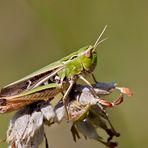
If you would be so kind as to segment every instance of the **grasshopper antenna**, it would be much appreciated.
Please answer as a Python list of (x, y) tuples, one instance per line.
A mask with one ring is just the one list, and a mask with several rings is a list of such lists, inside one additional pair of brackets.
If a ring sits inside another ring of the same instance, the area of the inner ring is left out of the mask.
[(108, 39), (107, 37), (101, 40), (100, 39), (104, 33), (107, 27), (107, 25), (106, 25), (97, 39), (94, 45), (94, 49), (101, 43)]

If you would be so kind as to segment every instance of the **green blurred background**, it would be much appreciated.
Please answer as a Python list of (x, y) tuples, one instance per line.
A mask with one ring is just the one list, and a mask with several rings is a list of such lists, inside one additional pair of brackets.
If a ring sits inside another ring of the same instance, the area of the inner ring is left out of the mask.
[[(60, 1), (52, 0), (0, 0), (0, 69), (0, 87), (1, 87), (22, 77), (84, 46), (93, 43), (96, 39), (105, 25), (109, 25), (104, 35), (105, 37), (109, 37), (109, 39), (99, 46), (98, 51), (99, 60), (95, 73), (98, 81), (114, 81), (121, 85), (130, 87), (133, 92), (134, 96), (130, 98), (126, 97), (124, 103), (113, 109), (109, 112), (111, 120), (116, 128), (121, 133), (121, 137), (116, 139), (119, 143), (119, 148), (146, 148), (148, 140), (148, 121), (147, 117), (148, 111), (147, 107), (148, 101), (147, 89), (148, 75), (148, 69), (146, 65), (148, 62), (147, 58), (148, 52), (148, 2), (145, 0), (126, 0), (122, 1), (116, 0), (64, 0)], [(86, 140), (82, 139), (76, 143), (73, 140), (69, 128), (66, 123), (61, 124), (63, 125), (46, 128), (46, 130), (51, 148), (60, 148), (64, 147), (69, 148), (88, 148), (92, 147), (94, 148), (105, 147), (100, 144), (92, 140)], [(1, 138), (5, 136), (9, 121), (14, 113), (9, 114), (0, 115), (0, 136)], [(0, 147), (6, 147), (6, 144), (2, 144)], [(43, 143), (40, 147), (44, 147)]]

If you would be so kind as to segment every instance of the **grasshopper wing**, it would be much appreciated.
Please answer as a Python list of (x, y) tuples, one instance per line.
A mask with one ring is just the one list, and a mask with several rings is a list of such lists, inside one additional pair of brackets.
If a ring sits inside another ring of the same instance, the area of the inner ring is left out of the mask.
[(23, 78), (8, 85), (1, 89), (0, 96), (12, 96), (24, 91), (25, 90), (29, 88), (27, 87), (29, 87), (36, 83), (41, 79), (47, 75), (49, 75), (54, 71), (58, 69), (60, 69), (64, 66), (63, 65), (61, 61), (56, 61), (58, 62), (55, 62), (44, 67), (37, 71), (36, 71), (29, 75)]

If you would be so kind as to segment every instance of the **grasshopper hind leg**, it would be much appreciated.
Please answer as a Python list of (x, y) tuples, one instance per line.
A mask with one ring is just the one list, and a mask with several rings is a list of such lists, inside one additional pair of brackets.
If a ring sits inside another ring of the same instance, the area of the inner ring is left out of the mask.
[(7, 100), (3, 98), (0, 98), (0, 106), (5, 106), (7, 102)]

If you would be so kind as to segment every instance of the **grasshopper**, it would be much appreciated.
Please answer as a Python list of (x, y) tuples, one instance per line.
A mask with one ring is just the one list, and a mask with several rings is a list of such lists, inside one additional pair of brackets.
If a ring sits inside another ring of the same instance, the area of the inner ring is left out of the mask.
[(91, 84), (86, 78), (87, 75), (92, 75), (93, 78), (96, 83), (96, 80), (93, 74), (93, 72), (97, 64), (97, 55), (96, 50), (97, 46), (105, 40), (108, 38), (105, 38), (101, 40), (100, 40), (107, 26), (105, 26), (105, 27), (98, 38), (93, 46), (92, 45), (86, 46), (71, 54), (35, 72), (21, 79), (2, 88), (0, 94), (0, 113), (3, 113), (13, 111), (27, 105), (40, 100), (49, 100), (49, 101), (54, 98), (57, 94), (61, 93), (63, 94), (63, 98), (62, 98), (65, 109), (67, 115), (68, 117), (68, 109), (67, 111), (68, 103), (68, 96), (70, 92), (73, 87), (73, 85), (77, 83), (78, 79), (80, 79), (90, 86), (92, 92), (95, 96), (95, 92)]

